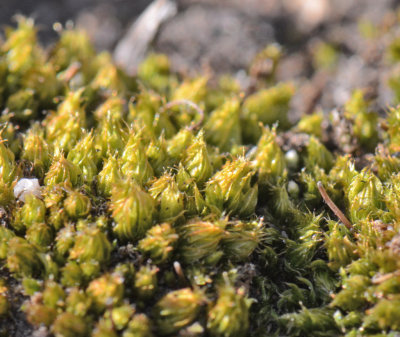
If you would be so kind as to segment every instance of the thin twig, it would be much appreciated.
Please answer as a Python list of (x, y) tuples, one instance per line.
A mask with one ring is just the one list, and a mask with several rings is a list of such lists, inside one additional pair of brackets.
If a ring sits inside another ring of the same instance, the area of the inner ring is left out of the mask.
[(394, 277), (396, 277), (400, 276), (400, 271), (397, 271), (382, 275), (375, 275), (372, 279), (372, 283), (375, 284), (379, 284), (388, 280)]
[(78, 62), (73, 62), (66, 70), (63, 77), (66, 82), (69, 82), (78, 72), (81, 68), (81, 64)]
[(192, 124), (189, 128), (189, 130), (193, 130), (199, 127), (203, 123), (204, 119), (204, 112), (198, 105), (191, 101), (186, 99), (180, 99), (182, 100), (178, 100), (172, 101), (163, 106), (165, 110), (167, 110), (179, 105), (185, 105), (190, 107), (194, 109), (200, 116), (200, 120), (196, 123), (192, 123)]
[(325, 202), (333, 212), (348, 229), (352, 229), (352, 225), (351, 223), (346, 217), (343, 213), (336, 205), (329, 196), (323, 186), (321, 181), (318, 181), (317, 186), (320, 193)]

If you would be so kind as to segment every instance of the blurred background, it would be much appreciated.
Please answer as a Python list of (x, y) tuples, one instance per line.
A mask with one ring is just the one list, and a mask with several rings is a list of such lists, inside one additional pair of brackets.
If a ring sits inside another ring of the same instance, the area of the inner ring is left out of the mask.
[[(292, 102), (297, 113), (309, 112), (317, 107), (328, 108), (342, 105), (349, 97), (353, 88), (362, 88), (368, 91), (372, 97), (379, 97), (378, 106), (384, 107), (392, 98), (386, 84), (387, 73), (382, 50), (385, 46), (385, 36), (374, 37), (374, 29), (395, 25), (398, 20), (397, 7), (400, 1), (396, 0), (175, 0), (161, 0), (157, 2), (173, 4), (175, 8), (160, 22), (148, 19), (141, 23), (146, 31), (146, 22), (153, 26), (152, 32), (144, 43), (144, 55), (131, 55), (134, 38), (129, 39), (130, 29), (153, 1), (146, 0), (0, 0), (0, 22), (2, 26), (13, 24), (13, 16), (18, 13), (35, 18), (42, 43), (47, 46), (57, 38), (56, 28), (74, 25), (87, 31), (98, 50), (108, 50), (113, 52), (122, 45), (126, 58), (119, 63), (125, 67), (128, 60), (143, 56), (150, 51), (166, 53), (170, 58), (173, 68), (179, 72), (193, 74), (206, 70), (216, 75), (227, 72), (239, 77), (246, 86), (242, 70), (247, 69), (257, 53), (270, 43), (277, 43), (282, 47), (283, 57), (276, 75), (278, 81), (290, 80), (300, 84), (296, 99)], [(134, 73), (134, 68), (129, 70)]]

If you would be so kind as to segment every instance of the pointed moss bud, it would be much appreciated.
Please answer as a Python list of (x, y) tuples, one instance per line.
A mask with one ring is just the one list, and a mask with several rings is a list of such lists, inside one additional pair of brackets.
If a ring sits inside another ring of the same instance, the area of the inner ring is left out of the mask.
[(247, 97), (243, 105), (243, 117), (244, 121), (243, 130), (243, 137), (246, 142), (253, 143), (257, 141), (260, 135), (259, 126), (258, 128), (259, 123), (271, 125), (278, 121), (281, 128), (287, 128), (290, 124), (287, 117), (290, 101), (294, 93), (294, 89), (293, 85), (283, 83), (271, 88), (261, 90)]
[(400, 127), (400, 108), (396, 106), (396, 108), (393, 107), (389, 109), (388, 117), (387, 118), (388, 128), (387, 132), (389, 136), (390, 141), (389, 148), (392, 154), (393, 153), (400, 151), (400, 134), (398, 131)]
[(91, 203), (89, 198), (85, 195), (77, 190), (68, 190), (68, 195), (64, 202), (64, 208), (69, 216), (73, 219), (76, 219), (86, 217), (89, 213), (91, 209)]
[(57, 112), (50, 115), (46, 118), (45, 122), (47, 141), (53, 144), (55, 148), (59, 148), (64, 151), (69, 152), (80, 138), (82, 134), (82, 130), (85, 126), (86, 120), (85, 111), (81, 103), (81, 98), (83, 91), (82, 89), (74, 92), (72, 91), (67, 94), (67, 96), (58, 107)]
[(378, 325), (381, 330), (389, 330), (396, 331), (400, 329), (400, 314), (399, 310), (400, 306), (400, 299), (380, 299), (375, 306), (367, 311), (368, 315), (364, 325), (373, 327)]
[(88, 324), (83, 318), (67, 312), (58, 315), (53, 324), (51, 330), (54, 333), (55, 337), (83, 337), (87, 336), (88, 332)]
[(104, 52), (95, 57), (98, 64), (98, 71), (93, 80), (90, 86), (95, 90), (99, 90), (103, 91), (108, 94), (115, 92), (123, 93), (127, 89), (122, 77), (122, 75), (117, 67), (113, 64), (112, 59), (110, 53)]
[[(7, 146), (13, 153), (15, 155), (19, 153), (21, 148), (21, 139), (18, 133), (19, 125), (11, 121), (13, 116), (9, 113), (4, 112), (0, 118), (0, 122), (2, 125), (0, 129), (0, 141), (5, 141)], [(1, 77), (1, 60), (0, 62), (0, 79)], [(0, 97), (0, 103), (1, 101), (1, 95)], [(1, 94), (1, 87), (0, 92)]]
[(106, 117), (99, 122), (96, 143), (100, 149), (100, 155), (105, 158), (108, 154), (113, 155), (122, 153), (122, 151), (128, 139), (128, 135), (127, 130), (123, 127), (122, 120), (118, 116), (114, 115), (110, 112), (107, 112)]
[(18, 28), (9, 31), (5, 42), (2, 46), (2, 52), (4, 52), (6, 56), (8, 67), (10, 72), (22, 74), (26, 72), (35, 65), (35, 63), (41, 56), (42, 51), (38, 48), (37, 43), (36, 29), (34, 26), (34, 20), (18, 16), (17, 18), (18, 24)]
[(132, 122), (138, 120), (144, 125), (149, 128), (153, 131), (153, 126), (154, 120), (156, 113), (160, 110), (162, 102), (160, 96), (153, 92), (149, 90), (143, 88), (137, 97), (136, 104), (130, 103), (129, 108), (129, 115), (128, 120)]
[(152, 325), (150, 321), (146, 315), (142, 314), (137, 314), (133, 316), (133, 317), (128, 324), (128, 325), (127, 329), (125, 329), (122, 335), (122, 337), (153, 337), (152, 329)]
[(157, 139), (152, 139), (147, 147), (146, 154), (149, 162), (154, 171), (155, 176), (161, 176), (166, 169), (171, 166), (171, 161), (167, 154), (167, 145), (165, 140), (163, 136), (161, 136)]
[(82, 262), (79, 265), (82, 271), (84, 279), (90, 280), (97, 277), (102, 274), (101, 273), (101, 269), (102, 267), (98, 261), (92, 259), (88, 261)]
[(225, 210), (244, 217), (248, 216), (254, 213), (257, 202), (258, 188), (258, 184), (252, 185), (252, 178), (255, 173), (251, 168), (251, 163), (241, 157), (233, 161), (228, 162), (206, 183), (206, 202), (222, 212)]
[(149, 194), (158, 202), (159, 208), (159, 213), (158, 211), (160, 221), (172, 221), (178, 217), (183, 214), (184, 208), (184, 200), (183, 195), (180, 191), (174, 177), (170, 173), (166, 173), (161, 177), (154, 181), (149, 189)]
[(12, 185), (4, 183), (0, 177), (0, 205), (3, 206), (8, 206), (15, 198), (13, 191)]
[(97, 167), (97, 154), (94, 143), (94, 138), (92, 132), (91, 132), (83, 136), (72, 149), (68, 154), (67, 158), (70, 162), (74, 164), (81, 170), (82, 174), (83, 181), (91, 183), (98, 172)]
[(195, 103), (199, 103), (205, 98), (207, 86), (207, 77), (199, 77), (199, 78), (192, 80), (184, 82), (175, 90), (172, 96), (172, 101), (180, 100), (185, 99), (189, 100)]
[(264, 235), (262, 229), (263, 224), (261, 220), (259, 221), (253, 221), (247, 222), (237, 221), (228, 223), (222, 242), (223, 249), (227, 256), (231, 259), (235, 261), (243, 261), (247, 259), (253, 252), (257, 247), (261, 241)]
[(303, 133), (308, 133), (306, 134), (312, 135), (320, 139), (322, 136), (322, 131), (323, 131), (322, 127), (323, 117), (324, 117), (322, 111), (321, 112), (317, 112), (310, 115), (305, 115), (301, 118), (296, 126), (296, 130)]
[(24, 121), (35, 118), (36, 117), (37, 107), (38, 103), (34, 96), (35, 92), (31, 89), (22, 89), (8, 97), (6, 105), (10, 113), (14, 115), (17, 120)]
[(349, 101), (346, 102), (344, 116), (352, 121), (354, 135), (357, 137), (361, 145), (365, 146), (365, 148), (371, 151), (374, 150), (377, 143), (379, 139), (378, 136), (378, 131), (377, 127), (378, 123), (378, 114), (369, 110), (369, 104), (364, 98), (364, 93), (360, 90), (355, 90), (352, 95)]
[(352, 242), (349, 232), (345, 226), (337, 223), (333, 221), (328, 221), (329, 229), (329, 235), (326, 236), (326, 246), (331, 268), (337, 270), (339, 267), (348, 265), (351, 261), (357, 257), (357, 251), (355, 243)]
[(271, 200), (271, 212), (278, 217), (284, 217), (290, 214), (295, 214), (295, 208), (292, 201), (289, 196), (287, 185), (285, 180), (280, 179), (276, 185), (269, 188), (269, 193)]
[(338, 182), (343, 187), (345, 192), (347, 192), (351, 182), (357, 173), (355, 169), (354, 162), (349, 155), (345, 156), (337, 156), (335, 164), (329, 173), (330, 180)]
[(281, 178), (284, 174), (285, 168), (285, 161), (283, 153), (280, 148), (276, 141), (276, 127), (271, 128), (267, 127), (263, 129), (262, 135), (257, 145), (257, 149), (254, 160), (252, 164), (255, 169), (258, 169), (259, 175), (259, 183), (265, 186), (270, 183), (275, 185), (280, 177)]
[(139, 250), (146, 254), (150, 255), (149, 256), (155, 264), (160, 264), (168, 260), (171, 255), (174, 248), (179, 237), (169, 223), (162, 223), (164, 224), (154, 226), (147, 231), (146, 237), (139, 242), (138, 246)]
[(168, 138), (172, 137), (176, 133), (176, 129), (170, 118), (168, 111), (162, 108), (162, 100), (159, 94), (153, 92), (153, 91), (142, 88), (141, 92), (137, 95), (136, 104), (130, 103), (128, 121), (132, 122), (135, 121), (149, 129), (155, 136), (159, 136), (163, 134)]
[(16, 168), (14, 159), (14, 155), (11, 150), (7, 148), (5, 144), (5, 140), (2, 139), (0, 133), (0, 180), (2, 183), (9, 184), (12, 182), (15, 176), (15, 170)]
[(61, 283), (65, 286), (68, 287), (77, 287), (81, 286), (84, 280), (84, 277), (83, 272), (80, 266), (74, 261), (69, 261), (62, 269)]
[(57, 316), (57, 310), (53, 308), (50, 308), (40, 303), (32, 303), (30, 302), (27, 306), (25, 310), (28, 322), (35, 326), (37, 326), (44, 325), (48, 327), (52, 325)]
[(118, 336), (115, 325), (113, 323), (112, 318), (109, 317), (109, 312), (106, 312), (107, 316), (102, 318), (96, 323), (95, 327), (92, 332), (91, 337), (118, 337)]
[[(0, 79), (2, 82), (3, 83), (7, 80), (8, 72), (8, 66), (7, 62), (3, 57), (2, 60), (0, 62)], [(3, 86), (0, 90), (1, 95), (0, 98), (0, 102), (3, 106), (5, 100), (3, 96), (5, 91), (6, 91), (6, 87)], [(1, 116), (4, 118), (1, 118), (2, 122), (6, 121), (5, 120), (5, 116)], [(12, 118), (12, 117), (9, 113), (9, 117)]]
[(87, 289), (87, 293), (92, 299), (95, 305), (94, 309), (98, 312), (102, 311), (108, 307), (113, 307), (119, 305), (122, 301), (124, 290), (123, 278), (119, 275), (114, 273), (115, 274), (105, 274), (99, 278), (91, 281)]
[(313, 331), (313, 333), (335, 335), (340, 335), (340, 334), (333, 318), (333, 312), (324, 308), (313, 308), (309, 309), (303, 306), (299, 312), (285, 314), (279, 317), (279, 322), (282, 327), (286, 330), (288, 334), (299, 335), (306, 335), (309, 331)]
[(317, 185), (319, 180), (325, 189), (326, 188), (328, 194), (335, 202), (339, 196), (343, 199), (343, 197), (340, 190), (335, 189), (333, 184), (327, 179), (329, 179), (324, 169), (320, 168), (319, 166), (315, 166), (311, 171), (311, 172), (304, 167), (300, 172), (300, 179), (299, 179), (303, 186), (304, 190), (303, 199), (309, 209), (316, 208), (323, 200), (320, 193)]
[(15, 222), (12, 226), (16, 229), (19, 230), (23, 228), (29, 228), (35, 224), (42, 223), (46, 222), (45, 221), (46, 208), (43, 201), (32, 194), (27, 194), (25, 197), (25, 203), (22, 208), (18, 209), (15, 215)]
[(172, 138), (168, 140), (167, 145), (167, 152), (168, 156), (172, 159), (172, 161), (177, 163), (183, 159), (186, 150), (194, 141), (194, 136), (192, 132), (187, 128), (183, 128), (176, 133)]
[(66, 296), (62, 286), (57, 283), (53, 281), (47, 281), (45, 287), (45, 288), (42, 294), (43, 298), (43, 303), (47, 306), (53, 308), (61, 307), (64, 306), (64, 301)]
[(168, 88), (170, 81), (170, 62), (167, 56), (163, 54), (150, 53), (143, 62), (141, 62), (138, 68), (138, 75), (139, 79), (143, 81), (151, 87), (159, 91), (164, 91)]
[(3, 279), (1, 279), (0, 282), (0, 317), (3, 317), (7, 315), (9, 310), (10, 305), (7, 295), (8, 290)]
[(22, 281), (22, 283), (23, 291), (24, 295), (32, 296), (36, 293), (40, 293), (43, 289), (43, 281), (37, 280), (38, 279), (29, 278), (25, 277)]
[(387, 189), (386, 188), (385, 199), (385, 203), (387, 207), (394, 219), (400, 219), (400, 175), (398, 174), (392, 176), (391, 182)]
[(66, 182), (73, 186), (77, 186), (81, 182), (82, 174), (81, 170), (77, 166), (66, 159), (62, 153), (56, 152), (51, 165), (44, 179), (45, 185), (50, 186), (54, 186), (54, 185)]
[(218, 298), (215, 304), (211, 308), (208, 313), (207, 328), (213, 336), (222, 336), (226, 337), (243, 336), (247, 335), (249, 324), (249, 308), (252, 302), (253, 301), (246, 297), (245, 290), (243, 287), (236, 289), (234, 287), (228, 279), (227, 273), (225, 271), (223, 275), (225, 282), (218, 287)]
[(111, 197), (110, 206), (114, 220), (116, 221), (116, 226), (112, 229), (119, 239), (124, 240), (136, 240), (142, 238), (147, 230), (152, 226), (155, 215), (155, 202), (153, 198), (139, 186), (136, 182), (132, 181), (128, 182), (124, 181), (117, 184), (113, 187)]
[(205, 133), (207, 141), (211, 144), (219, 147), (222, 152), (226, 152), (231, 150), (232, 146), (242, 144), (240, 122), (239, 117), (240, 109), (240, 103), (237, 98), (233, 98), (228, 100), (220, 107), (213, 111), (204, 126)]
[(196, 290), (192, 290), (189, 288), (185, 288), (180, 290), (172, 291), (165, 295), (162, 299), (158, 301), (154, 308), (155, 323), (156, 323), (158, 332), (162, 335), (166, 335), (175, 333), (195, 320), (201, 308), (201, 305), (204, 300), (204, 295), (200, 292)]
[(21, 85), (25, 88), (33, 88), (35, 92), (35, 96), (34, 98), (44, 106), (52, 106), (54, 97), (60, 93), (60, 84), (57, 80), (55, 71), (51, 64), (46, 63), (44, 58), (38, 61), (34, 68), (29, 70), (23, 77), (21, 80)]
[(309, 170), (312, 170), (313, 167), (317, 165), (323, 169), (328, 173), (331, 168), (332, 168), (333, 164), (333, 156), (320, 141), (316, 138), (312, 136), (309, 140), (307, 147), (307, 152), (306, 165)]
[(88, 296), (84, 291), (78, 288), (72, 288), (69, 292), (69, 293), (65, 301), (66, 303), (66, 311), (71, 313), (77, 316), (84, 317), (85, 317), (91, 306), (92, 305), (91, 300)]
[(183, 261), (189, 264), (194, 263), (199, 260), (204, 259), (216, 253), (220, 242), (224, 234), (224, 228), (226, 224), (223, 220), (216, 222), (208, 222), (194, 219), (180, 228), (179, 248)]
[(128, 304), (125, 304), (115, 308), (105, 314), (109, 314), (112, 321), (116, 328), (116, 329), (121, 330), (125, 328), (128, 324), (131, 318), (135, 312), (135, 310), (133, 306)]
[(351, 183), (348, 190), (347, 197), (349, 205), (350, 216), (350, 220), (355, 223), (368, 217), (375, 217), (379, 214), (379, 210), (384, 208), (384, 200), (383, 202), (384, 195), (383, 186), (381, 182), (373, 173), (366, 169), (364, 169), (352, 179)]
[(185, 211), (188, 216), (201, 215), (207, 215), (209, 212), (206, 202), (203, 196), (199, 190), (196, 183), (193, 181), (188, 185), (188, 189), (185, 193), (185, 203), (186, 207)]
[(121, 179), (121, 173), (119, 163), (115, 157), (111, 156), (104, 161), (103, 169), (99, 172), (98, 177), (98, 181), (97, 188), (98, 192), (102, 194), (103, 196), (107, 197), (111, 196), (112, 187), (116, 184), (115, 183)]
[(57, 279), (59, 274), (59, 269), (58, 265), (53, 258), (53, 256), (49, 253), (39, 253), (38, 255), (42, 264), (44, 268), (44, 272), (43, 275), (44, 279)]
[(58, 230), (64, 226), (69, 220), (68, 216), (66, 212), (63, 208), (61, 208), (58, 206), (54, 206), (49, 209), (50, 212), (47, 218), (47, 222), (55, 229)]
[(44, 223), (36, 223), (27, 229), (26, 236), (25, 236), (28, 242), (34, 245), (39, 249), (43, 251), (44, 250), (48, 247), (50, 246), (53, 241), (54, 235), (52, 227)]
[(93, 227), (92, 226), (85, 228), (83, 232), (78, 232), (75, 239), (75, 243), (70, 252), (69, 258), (73, 260), (77, 260), (79, 262), (88, 262), (94, 260), (102, 264), (107, 263), (110, 258), (112, 247), (105, 234), (101, 232), (99, 228)]
[(241, 87), (238, 78), (233, 75), (223, 74), (218, 79), (217, 87), (213, 86), (207, 89), (206, 104), (206, 110), (211, 111), (223, 105), (227, 98), (236, 97), (240, 95)]
[(20, 87), (34, 89), (36, 98), (46, 104), (50, 103), (52, 99), (57, 93), (58, 87), (53, 67), (49, 64), (46, 64), (46, 56), (44, 51), (40, 47), (37, 42), (36, 31), (32, 19), (26, 19), (21, 16), (17, 18), (18, 20), (18, 29), (14, 30), (9, 30), (7, 36), (7, 41), (2, 45), (2, 50), (5, 54), (5, 59), (7, 62), (9, 74), (8, 73), (7, 81), (12, 91)]
[(156, 266), (146, 265), (140, 268), (135, 275), (134, 284), (134, 290), (138, 297), (143, 300), (149, 299), (153, 296), (157, 289), (157, 274), (159, 270)]
[(15, 235), (16, 234), (12, 231), (3, 226), (0, 226), (0, 259), (2, 260), (7, 258), (8, 250), (8, 246), (10, 241)]
[[(52, 208), (60, 206), (60, 207), (63, 206), (63, 200), (65, 199), (66, 193), (66, 189), (63, 184), (56, 184), (52, 186), (47, 186), (43, 188), (44, 201), (47, 208)], [(68, 184), (65, 186), (70, 187)]]
[(23, 239), (18, 237), (15, 237), (10, 240), (8, 249), (7, 264), (8, 269), (19, 276), (24, 276), (29, 277), (36, 276), (40, 275), (43, 270), (43, 265), (34, 246)]
[(65, 227), (58, 231), (55, 241), (55, 248), (56, 252), (62, 256), (65, 256), (70, 249), (74, 244), (75, 242), (76, 232), (75, 227), (71, 224), (67, 224)]
[(282, 56), (282, 50), (281, 46), (275, 43), (273, 43), (268, 45), (261, 51), (255, 56), (250, 66), (249, 72), (251, 76), (267, 82), (268, 83), (275, 81), (275, 74), (280, 60)]
[(38, 177), (43, 177), (45, 173), (50, 166), (51, 162), (52, 149), (50, 145), (45, 141), (44, 137), (44, 133), (38, 124), (34, 124), (24, 137), (23, 146), (22, 158), (29, 161), (33, 164), (34, 171)]
[(145, 145), (143, 139), (143, 135), (141, 131), (137, 134), (131, 134), (131, 135), (122, 154), (121, 159), (121, 170), (125, 176), (131, 177), (137, 181), (141, 185), (146, 183), (154, 176), (154, 172), (147, 158), (145, 149)]
[(124, 100), (117, 96), (113, 95), (109, 97), (108, 97), (106, 101), (99, 106), (94, 112), (95, 117), (100, 121), (105, 119), (109, 113), (114, 118), (117, 120), (121, 120), (123, 116), (124, 112)]
[(187, 148), (183, 162), (185, 169), (189, 174), (198, 184), (202, 184), (211, 176), (212, 172), (212, 167), (207, 148), (203, 135), (203, 131), (200, 131), (189, 147)]
[(375, 156), (375, 164), (377, 168), (377, 176), (384, 182), (388, 181), (393, 176), (400, 171), (400, 158), (387, 154), (385, 150), (381, 148), (377, 148), (377, 152)]
[[(206, 96), (207, 92), (207, 85), (208, 77), (200, 77), (195, 79), (182, 82), (179, 87), (176, 88), (171, 97), (171, 101), (174, 102), (185, 100), (195, 104), (199, 104), (203, 102)], [(172, 116), (176, 121), (178, 125), (182, 126), (189, 125), (193, 122), (199, 122), (202, 117), (198, 113), (194, 116), (191, 108), (184, 104), (173, 108), (176, 113)]]
[(180, 163), (178, 169), (178, 171), (176, 175), (176, 181), (179, 189), (182, 191), (186, 192), (190, 190), (190, 185), (194, 183), (195, 184), (194, 180), (190, 175), (185, 169), (182, 164), (183, 163)]
[(368, 289), (371, 285), (371, 281), (370, 278), (364, 275), (352, 275), (354, 276), (346, 277), (343, 281), (343, 287), (341, 291), (337, 294), (335, 296), (330, 306), (334, 307), (338, 307), (344, 310), (349, 311), (356, 310), (364, 307), (368, 304), (367, 297), (366, 299)]
[(61, 34), (59, 40), (51, 51), (51, 56), (50, 60), (57, 70), (58, 71), (64, 70), (70, 65), (75, 62), (80, 62), (83, 66), (82, 68), (86, 70), (95, 56), (95, 51), (88, 36), (85, 32), (73, 29), (64, 29)]

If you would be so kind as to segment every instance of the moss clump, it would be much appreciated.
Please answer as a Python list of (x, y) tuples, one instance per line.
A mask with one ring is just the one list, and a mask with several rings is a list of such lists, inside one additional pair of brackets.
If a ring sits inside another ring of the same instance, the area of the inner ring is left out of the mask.
[[(335, 127), (337, 117), (319, 112), (302, 118), (296, 125), (291, 125), (287, 115), (294, 88), (291, 84), (273, 83), (281, 54), (279, 46), (271, 45), (257, 57), (254, 63), (270, 60), (274, 64), (270, 73), (258, 74), (254, 64), (255, 91), (246, 96), (233, 78), (224, 75), (216, 86), (211, 86), (206, 77), (182, 78), (171, 72), (168, 59), (162, 55), (151, 55), (139, 68), (138, 77), (129, 77), (114, 65), (107, 53), (96, 55), (84, 33), (65, 29), (49, 54), (38, 44), (32, 19), (18, 18), (18, 28), (10, 30), (0, 49), (0, 103), (2, 107), (0, 142), (0, 260), (9, 277), (0, 285), (0, 320), (6, 322), (11, 305), (9, 279), (20, 284), (27, 299), (21, 307), (33, 328), (44, 326), (56, 336), (121, 336), (126, 337), (175, 336), (216, 336), (231, 337), (285, 335), (348, 336), (393, 335), (399, 332), (400, 289), (399, 162), (398, 156), (400, 115), (399, 108), (391, 108), (385, 121), (381, 124), (361, 91), (355, 92), (338, 118), (350, 125), (349, 132), (353, 153), (361, 154), (376, 151), (364, 167), (355, 166), (352, 155), (344, 155), (341, 141), (328, 141), (322, 126)], [(12, 192), (16, 182), (27, 176), (38, 178), (42, 189), (18, 201)], [(324, 67), (333, 63), (330, 47), (322, 46), (315, 63)], [(289, 128), (293, 137), (301, 136), (305, 143), (296, 147), (286, 144), (283, 132)]]

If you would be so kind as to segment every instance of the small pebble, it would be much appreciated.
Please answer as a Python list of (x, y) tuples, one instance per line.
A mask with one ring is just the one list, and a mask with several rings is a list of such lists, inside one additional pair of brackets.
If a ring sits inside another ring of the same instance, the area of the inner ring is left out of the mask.
[(41, 197), (41, 187), (40, 187), (38, 179), (34, 178), (23, 178), (18, 181), (14, 188), (14, 196), (19, 200), (23, 202), (25, 202), (25, 198), (27, 194), (32, 194), (37, 197)]
[(299, 156), (296, 150), (292, 149), (288, 151), (287, 151), (285, 155), (285, 159), (287, 164), (290, 169), (295, 169), (298, 167), (299, 163)]
[(288, 182), (287, 189), (287, 190), (290, 196), (294, 198), (298, 198), (300, 190), (298, 185), (295, 181), (291, 180)]

